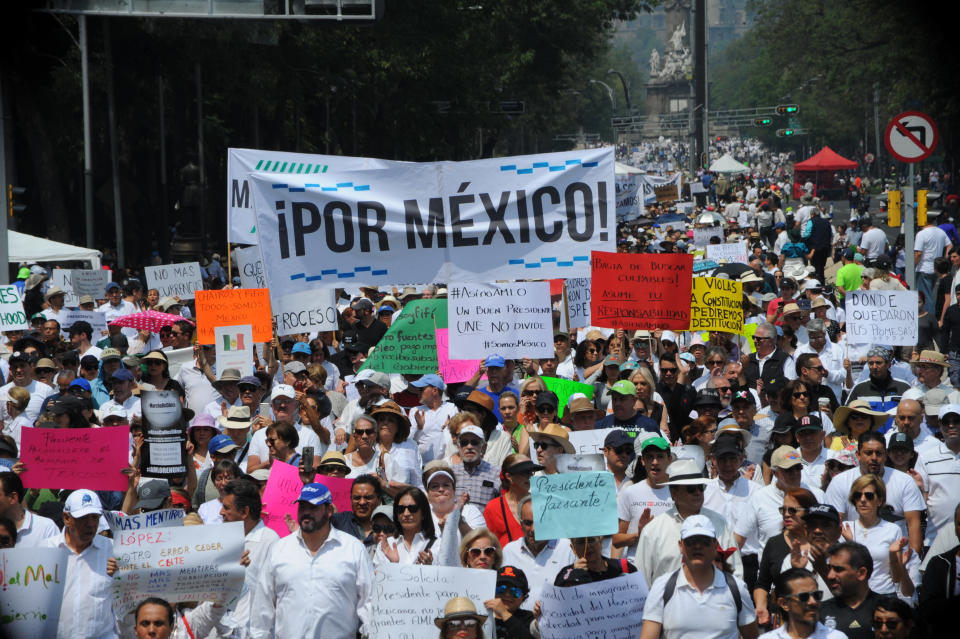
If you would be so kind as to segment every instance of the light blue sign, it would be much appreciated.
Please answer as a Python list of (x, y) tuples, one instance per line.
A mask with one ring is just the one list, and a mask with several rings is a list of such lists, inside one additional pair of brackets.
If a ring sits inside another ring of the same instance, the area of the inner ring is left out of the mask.
[(573, 472), (532, 477), (531, 482), (531, 491), (536, 540), (545, 540), (610, 535), (618, 531), (618, 520), (616, 486), (614, 475), (607, 471)]

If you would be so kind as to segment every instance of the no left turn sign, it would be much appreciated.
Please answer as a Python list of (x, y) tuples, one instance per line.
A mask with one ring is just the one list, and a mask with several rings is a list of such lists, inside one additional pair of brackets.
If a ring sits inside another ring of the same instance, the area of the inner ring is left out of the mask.
[(924, 113), (915, 111), (907, 111), (895, 116), (887, 126), (885, 134), (885, 143), (888, 150), (896, 159), (906, 163), (914, 163), (919, 162), (930, 156), (935, 148), (938, 140), (938, 130), (932, 119)]

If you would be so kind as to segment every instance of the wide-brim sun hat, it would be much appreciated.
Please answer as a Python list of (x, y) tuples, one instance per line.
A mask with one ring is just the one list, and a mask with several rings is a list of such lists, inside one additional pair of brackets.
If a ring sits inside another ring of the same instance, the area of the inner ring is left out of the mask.
[(447, 601), (445, 606), (443, 615), (435, 618), (434, 622), (437, 627), (442, 629), (447, 622), (455, 620), (470, 619), (476, 620), (480, 625), (487, 621), (486, 615), (479, 614), (475, 605), (468, 597), (456, 597)]
[(885, 424), (890, 417), (887, 413), (873, 410), (868, 402), (864, 400), (855, 400), (846, 405), (842, 406), (837, 409), (834, 415), (833, 422), (834, 429), (838, 432), (844, 435), (849, 435), (850, 431), (846, 424), (848, 418), (850, 413), (854, 412), (870, 416), (873, 422), (870, 430), (877, 430)]

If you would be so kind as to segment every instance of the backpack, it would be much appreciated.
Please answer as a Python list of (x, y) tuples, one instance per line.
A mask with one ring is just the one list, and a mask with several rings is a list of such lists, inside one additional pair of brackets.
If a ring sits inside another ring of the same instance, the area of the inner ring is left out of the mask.
[[(733, 576), (726, 572), (722, 572), (728, 587), (733, 597), (736, 607), (738, 619), (742, 610), (743, 604), (741, 594), (738, 586)], [(682, 567), (671, 574), (664, 587), (663, 604), (664, 609), (672, 597), (675, 591), (677, 580)]]

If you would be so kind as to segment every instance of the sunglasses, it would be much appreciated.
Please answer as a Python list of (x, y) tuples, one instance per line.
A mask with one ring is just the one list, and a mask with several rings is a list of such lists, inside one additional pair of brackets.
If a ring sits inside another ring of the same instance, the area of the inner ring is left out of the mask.
[(663, 375), (676, 373), (677, 369), (678, 368), (665, 367), (661, 366), (660, 371)]
[(885, 627), (894, 630), (898, 628), (902, 625), (902, 621), (898, 619), (885, 620), (875, 619), (873, 622), (873, 629), (880, 629)]
[(341, 473), (346, 474), (350, 471), (342, 466), (336, 465), (323, 465), (318, 467), (318, 472), (325, 474)]
[(699, 545), (702, 546), (710, 546), (716, 544), (716, 539), (702, 535), (696, 535), (682, 540), (683, 545), (691, 547)]
[(820, 602), (823, 599), (823, 591), (819, 590), (813, 591), (803, 592), (786, 595), (787, 598), (794, 598), (803, 603), (808, 603), (812, 597), (816, 602)]
[(533, 447), (539, 449), (546, 449), (552, 447), (562, 448), (560, 445), (552, 442), (542, 441), (535, 441)]
[(617, 455), (628, 455), (634, 452), (634, 446), (631, 444), (627, 444), (620, 446), (613, 449)]
[(399, 505), (399, 503), (396, 507), (399, 515), (405, 512), (416, 513), (420, 511), (420, 504)]
[(805, 391), (797, 391), (792, 393), (793, 398), (809, 397), (809, 393)]
[(466, 628), (474, 628), (479, 625), (477, 619), (465, 619), (463, 620), (456, 620), (447, 622), (444, 626), (448, 629), (455, 630), (460, 630)]
[(497, 585), (495, 591), (495, 595), (499, 597), (504, 595), (508, 595), (514, 598), (519, 599), (523, 598), (525, 595), (524, 591), (520, 588), (516, 586), (501, 585)]
[(375, 429), (355, 429), (353, 433), (357, 436), (364, 436), (377, 434)]
[(700, 484), (696, 485), (688, 485), (684, 487), (689, 495), (690, 494), (703, 493), (705, 490), (705, 485)]
[(557, 410), (551, 406), (544, 405), (535, 408), (536, 412), (541, 413), (553, 413)]
[(773, 337), (757, 336), (756, 335), (753, 337), (754, 341), (770, 341), (774, 339)]
[(805, 512), (806, 510), (805, 508), (787, 507), (782, 506), (777, 509), (781, 515), (788, 514), (792, 517), (796, 516), (799, 513)]
[(372, 532), (375, 534), (380, 534), (384, 533), (389, 535), (393, 535), (396, 531), (395, 527), (391, 524), (372, 524)]
[(524, 526), (533, 526), (534, 524), (534, 520), (530, 519), (521, 519), (520, 523)]
[(721, 359), (719, 360), (709, 360), (708, 359), (707, 364), (719, 366), (719, 365), (723, 365), (726, 361)]
[(854, 502), (859, 501), (862, 497), (869, 501), (873, 501), (876, 497), (876, 493), (871, 491), (854, 491), (852, 494), (852, 498)]
[(521, 392), (521, 396), (526, 397), (530, 396), (534, 396), (538, 394), (543, 391), (533, 390), (525, 390)]
[(4, 536), (0, 536), (0, 544), (4, 545), (12, 544), (14, 540), (13, 539), (12, 537), (7, 535), (2, 535)]
[(458, 440), (461, 447), (471, 446), (474, 447), (480, 447), (483, 443), (483, 441), (475, 438), (462, 438)]
[(483, 555), (492, 557), (496, 555), (496, 548), (492, 546), (488, 546), (483, 548), (470, 548), (468, 551), (469, 556), (473, 558), (477, 558)]

